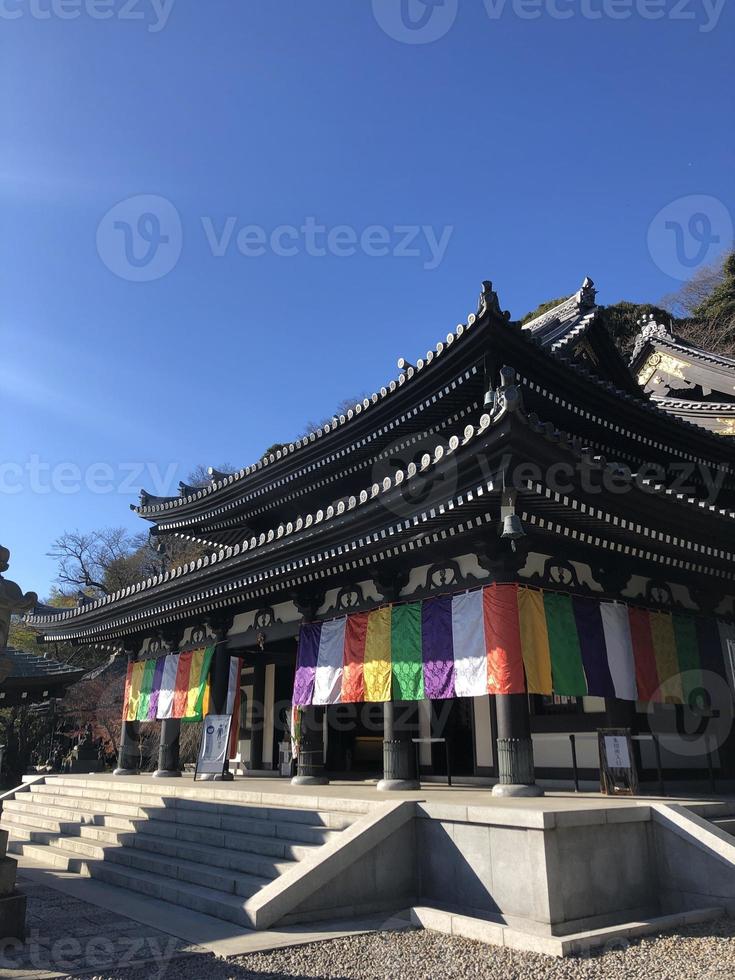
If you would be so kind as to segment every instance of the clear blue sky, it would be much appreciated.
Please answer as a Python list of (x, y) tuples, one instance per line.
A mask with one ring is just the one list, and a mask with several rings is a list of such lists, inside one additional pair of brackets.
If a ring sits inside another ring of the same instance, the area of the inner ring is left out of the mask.
[[(599, 286), (599, 301), (655, 300), (678, 285), (665, 241), (649, 237), (649, 225), (664, 206), (684, 228), (690, 195), (705, 195), (713, 229), (733, 207), (732, 3), (713, 25), (711, 7), (688, 0), (693, 19), (671, 20), (674, 0), (664, 0), (666, 17), (649, 21), (632, 0), (627, 19), (614, 20), (601, 0), (586, 0), (588, 17), (574, 0), (556, 0), (568, 19), (556, 19), (549, 1), (534, 20), (477, 0), (447, 0), (443, 10), (407, 0), (407, 23), (396, 0), (177, 0), (165, 20), (149, 0), (136, 0), (131, 20), (120, 0), (34, 0), (3, 0), (0, 29), (2, 104), (1, 350), (2, 476), (0, 542), (13, 549), (10, 574), (25, 588), (47, 594), (55, 573), (47, 548), (63, 529), (142, 524), (127, 508), (141, 484), (154, 491), (156, 466), (172, 492), (195, 464), (249, 464), (273, 441), (293, 439), (310, 419), (325, 417), (343, 397), (370, 392), (395, 375), (396, 356), (417, 357), (474, 309), (482, 278), (492, 278), (504, 306), (518, 317), (546, 298), (571, 292), (590, 274)], [(270, 238), (279, 225), (301, 228), (310, 218), (334, 232), (327, 254), (304, 237)], [(416, 226), (412, 255), (401, 255), (402, 226)], [(449, 234), (447, 249), (431, 249), (426, 229)], [(423, 16), (439, 39), (415, 44)], [(236, 233), (251, 224), (244, 251), (236, 248)], [(115, 492), (95, 493), (81, 484), (111, 485)], [(228, 217), (235, 219), (229, 243), (221, 238)], [(358, 237), (369, 226), (381, 227), (367, 243)]]

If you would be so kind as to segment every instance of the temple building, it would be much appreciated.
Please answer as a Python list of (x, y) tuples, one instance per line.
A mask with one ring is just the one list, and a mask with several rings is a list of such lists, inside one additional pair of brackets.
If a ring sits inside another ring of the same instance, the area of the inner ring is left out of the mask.
[[(276, 770), (295, 702), (301, 707), (297, 780), (382, 777), (382, 788), (413, 785), (418, 777), (494, 781), (502, 792), (532, 794), (537, 785), (570, 785), (575, 767), (581, 781), (598, 780), (598, 728), (625, 728), (633, 733), (641, 778), (735, 777), (735, 742), (732, 735), (732, 651), (735, 586), (735, 460), (726, 422), (735, 412), (734, 363), (683, 344), (658, 325), (645, 326), (629, 367), (600, 321), (590, 279), (570, 299), (522, 326), (513, 323), (486, 281), (476, 310), (419, 358), (398, 360), (398, 376), (344, 414), (232, 475), (212, 472), (211, 485), (160, 498), (142, 491), (136, 511), (161, 541), (176, 535), (205, 548), (203, 557), (73, 610), (37, 609), (30, 619), (44, 639), (121, 651), (132, 663), (216, 643), (211, 662), (211, 709), (222, 713), (228, 700), (231, 658), (240, 658), (241, 706), (231, 769), (254, 773)], [(178, 771), (178, 719), (164, 716), (159, 772)], [(139, 720), (126, 721), (118, 772), (135, 772)]]
[(675, 335), (669, 327), (650, 316), (641, 326), (636, 342), (631, 363), (631, 370), (654, 404), (675, 416), (724, 436), (735, 436), (735, 359), (703, 349)]

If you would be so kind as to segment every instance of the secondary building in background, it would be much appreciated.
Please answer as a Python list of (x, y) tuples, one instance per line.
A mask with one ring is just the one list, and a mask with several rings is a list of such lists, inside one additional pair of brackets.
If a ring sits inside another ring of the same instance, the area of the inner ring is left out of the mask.
[(711, 352), (675, 336), (669, 327), (656, 321), (653, 315), (642, 324), (636, 342), (630, 367), (639, 383), (650, 396), (653, 404), (677, 417), (723, 436), (735, 436), (735, 359)]
[[(136, 510), (162, 542), (174, 534), (202, 546), (203, 557), (115, 594), (66, 611), (40, 609), (30, 618), (46, 639), (118, 649), (132, 661), (213, 643), (211, 708), (226, 709), (231, 657), (243, 658), (237, 763), (250, 772), (275, 771), (292, 712), (293, 689), (304, 706), (299, 742), (300, 779), (383, 776), (389, 785), (405, 785), (420, 775), (488, 778), (529, 793), (535, 780), (569, 783), (573, 742), (582, 778), (598, 779), (597, 728), (622, 727), (633, 731), (643, 779), (656, 779), (656, 743), (668, 777), (735, 774), (729, 659), (735, 591), (735, 461), (730, 441), (667, 413), (640, 385), (601, 324), (590, 279), (573, 297), (522, 327), (512, 323), (486, 281), (476, 311), (418, 359), (398, 361), (399, 376), (328, 424), (232, 475), (212, 472), (211, 485), (160, 498), (143, 492)], [(179, 719), (164, 719), (159, 771), (177, 770)], [(139, 721), (126, 721), (119, 771), (135, 769)]]

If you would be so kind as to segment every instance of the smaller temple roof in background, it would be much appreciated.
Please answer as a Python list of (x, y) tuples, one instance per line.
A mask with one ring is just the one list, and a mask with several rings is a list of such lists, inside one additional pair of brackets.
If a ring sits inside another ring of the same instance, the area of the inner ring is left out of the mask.
[(50, 654), (38, 655), (8, 647), (0, 652), (0, 708), (25, 703), (32, 703), (44, 700), (50, 697), (60, 697), (70, 685), (75, 683), (85, 675), (85, 668), (70, 666), (53, 658)]
[(640, 385), (660, 408), (679, 418), (694, 423), (719, 435), (735, 436), (735, 359), (726, 355), (708, 350), (676, 335), (671, 326), (661, 323), (652, 315), (641, 321), (630, 364)]
[(557, 351), (571, 342), (578, 340), (586, 331), (593, 321), (597, 312), (596, 293), (593, 280), (587, 277), (578, 291), (566, 300), (535, 318), (523, 324), (523, 329), (530, 332), (542, 345), (553, 351)]

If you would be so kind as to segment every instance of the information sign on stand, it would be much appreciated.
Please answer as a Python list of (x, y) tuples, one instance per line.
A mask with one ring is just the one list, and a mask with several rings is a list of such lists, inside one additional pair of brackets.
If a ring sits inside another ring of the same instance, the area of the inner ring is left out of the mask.
[(194, 777), (195, 781), (198, 775), (224, 775), (228, 760), (232, 715), (208, 715), (204, 718), (201, 740)]

